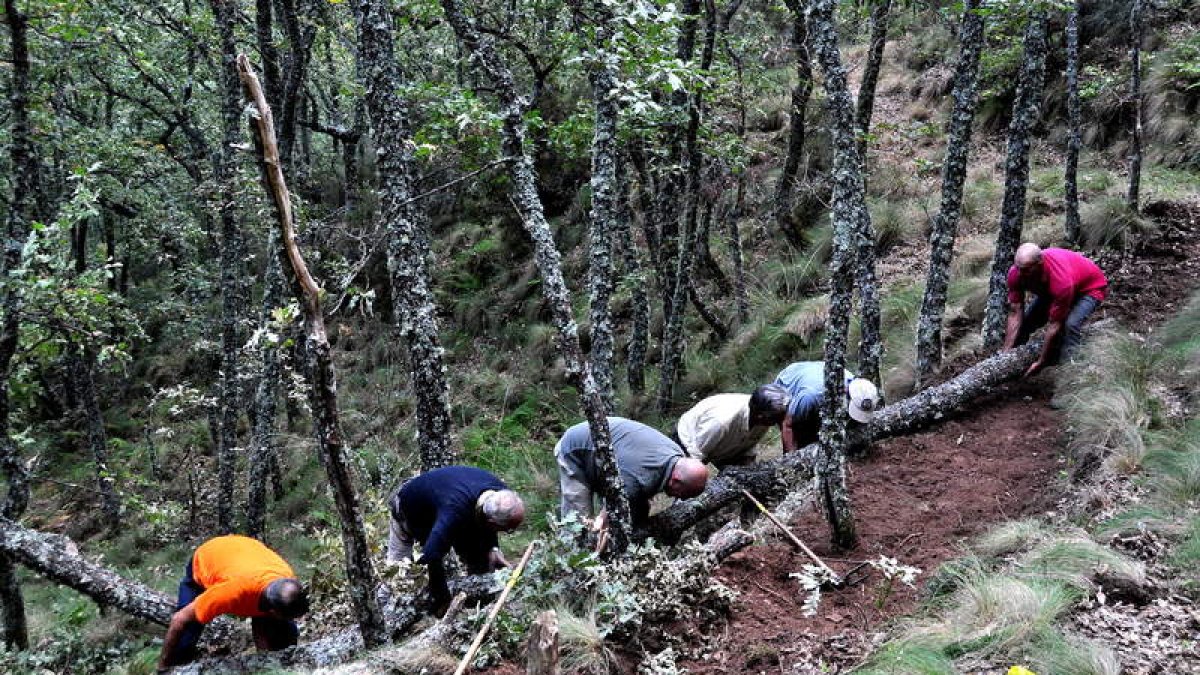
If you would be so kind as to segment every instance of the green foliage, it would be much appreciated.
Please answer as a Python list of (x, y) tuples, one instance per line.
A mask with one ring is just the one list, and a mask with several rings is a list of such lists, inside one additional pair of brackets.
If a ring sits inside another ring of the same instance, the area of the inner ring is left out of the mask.
[(1159, 57), (1165, 64), (1165, 69), (1177, 89), (1188, 92), (1194, 92), (1200, 97), (1200, 61), (1200, 31), (1194, 31), (1182, 39), (1172, 41), (1168, 49)]
[(1132, 211), (1122, 197), (1107, 197), (1085, 204), (1081, 210), (1081, 233), (1085, 246), (1092, 249), (1104, 247), (1122, 248), (1134, 245), (1143, 237), (1147, 236), (1155, 230), (1155, 224)]

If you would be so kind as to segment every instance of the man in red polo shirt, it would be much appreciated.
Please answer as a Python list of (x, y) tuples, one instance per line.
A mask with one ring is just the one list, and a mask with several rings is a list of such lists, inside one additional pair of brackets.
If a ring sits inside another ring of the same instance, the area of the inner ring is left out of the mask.
[[(1106, 277), (1096, 264), (1081, 254), (1061, 248), (1042, 249), (1033, 243), (1024, 243), (1017, 250), (1007, 278), (1009, 308), (1004, 349), (1009, 349), (1024, 344), (1035, 330), (1046, 325), (1043, 347), (1036, 361), (1027, 370), (1024, 376), (1031, 376), (1046, 366), (1056, 364), (1063, 355), (1070, 356), (1082, 339), (1081, 328), (1084, 321), (1106, 297), (1108, 283)], [(1028, 306), (1023, 305), (1026, 291), (1035, 295)]]
[(212, 538), (197, 548), (187, 566), (179, 587), (177, 610), (171, 619), (163, 645), (158, 666), (160, 672), (195, 660), (198, 641), (204, 626), (223, 613), (252, 619), (252, 629), (256, 645), (261, 650), (278, 650), (297, 644), (298, 630), (294, 620), (308, 611), (307, 595), (292, 569), (279, 555), (257, 540), (236, 534)]

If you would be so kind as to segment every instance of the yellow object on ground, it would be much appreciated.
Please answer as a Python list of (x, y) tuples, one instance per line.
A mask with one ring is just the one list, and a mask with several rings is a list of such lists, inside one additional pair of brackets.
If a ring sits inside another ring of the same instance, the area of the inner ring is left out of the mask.
[(1007, 675), (1036, 675), (1036, 673), (1021, 666), (1015, 665), (1007, 670)]

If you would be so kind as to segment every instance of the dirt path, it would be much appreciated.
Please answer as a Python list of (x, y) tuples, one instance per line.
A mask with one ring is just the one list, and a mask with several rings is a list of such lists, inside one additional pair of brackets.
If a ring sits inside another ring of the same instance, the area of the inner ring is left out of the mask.
[[(922, 588), (939, 564), (960, 555), (963, 541), (999, 522), (1029, 516), (1053, 517), (1055, 505), (1069, 489), (1061, 449), (1062, 415), (1050, 407), (1053, 372), (1005, 385), (978, 402), (968, 412), (929, 431), (880, 443), (867, 460), (852, 463), (850, 483), (861, 543), (851, 552), (833, 552), (827, 544), (828, 528), (815, 508), (792, 524), (796, 533), (840, 572), (856, 561), (887, 555), (924, 570), (917, 587)], [(882, 637), (887, 620), (913, 611), (920, 591), (901, 587), (889, 592), (878, 574), (852, 588), (826, 595), (816, 617), (802, 617), (803, 594), (792, 574), (808, 561), (788, 545), (775, 541), (735, 554), (721, 569), (717, 577), (741, 593), (728, 623), (704, 651), (707, 657), (683, 663), (693, 673), (779, 672), (792, 674), (841, 672), (855, 666)], [(1097, 318), (1113, 318), (1132, 330), (1147, 331), (1175, 313), (1200, 281), (1200, 203), (1149, 205), (1146, 214), (1160, 222), (1162, 230), (1133, 251), (1097, 256), (1111, 278), (1112, 292)]]

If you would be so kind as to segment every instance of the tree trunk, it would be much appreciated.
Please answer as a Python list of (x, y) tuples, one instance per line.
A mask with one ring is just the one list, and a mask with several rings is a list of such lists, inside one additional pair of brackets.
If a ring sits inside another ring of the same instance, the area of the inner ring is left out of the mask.
[(795, 53), (797, 82), (791, 93), (791, 103), (789, 109), (789, 126), (787, 152), (782, 172), (776, 187), (774, 209), (776, 222), (781, 231), (791, 244), (798, 249), (804, 246), (802, 224), (794, 222), (792, 212), (793, 193), (801, 160), (806, 134), (806, 119), (808, 102), (811, 96), (813, 85), (811, 58), (809, 52), (806, 12), (807, 0), (784, 0), (792, 14), (792, 43)]
[(397, 93), (403, 84), (394, 50), (395, 38), (391, 15), (387, 5), (379, 0), (356, 0), (354, 4), (360, 51), (358, 58), (360, 77), (366, 87), (367, 111), (373, 125), (380, 185), (381, 215), (388, 227), (388, 261), (396, 321), (408, 347), (416, 405), (418, 442), (424, 471), (456, 463), (457, 453), (452, 443), (449, 395), (437, 320), (437, 308), (430, 282), (430, 247), (427, 230), (420, 220), (420, 212), (412, 203), (414, 179), (413, 142), (409, 125), (407, 104)]
[(592, 204), (589, 233), (589, 270), (588, 275), (591, 347), (589, 361), (596, 388), (609, 415), (614, 411), (613, 374), (613, 330), (610, 307), (614, 281), (612, 245), (615, 234), (622, 226), (616, 221), (620, 217), (618, 171), (619, 157), (617, 133), (620, 108), (616, 97), (619, 56), (612, 48), (613, 32), (612, 8), (598, 0), (591, 2), (585, 11), (582, 0), (573, 0), (571, 4), (574, 28), (582, 40), (591, 40), (589, 47), (595, 58), (586, 64), (595, 108), (594, 132), (591, 153), (591, 173), (590, 180)]
[(239, 354), (244, 338), (240, 325), (245, 306), (243, 261), (244, 247), (242, 232), (238, 225), (235, 205), (236, 179), (232, 146), (239, 141), (239, 121), (241, 102), (236, 65), (236, 46), (234, 33), (237, 11), (236, 3), (229, 0), (210, 0), (220, 43), (220, 55), (218, 79), (221, 84), (221, 115), (223, 140), (213, 156), (214, 178), (217, 183), (221, 240), (220, 249), (221, 333), (221, 368), (218, 398), (217, 491), (217, 527), (221, 533), (230, 533), (236, 530), (234, 518), (236, 473), (239, 452), (237, 431), (240, 407)]
[(1141, 78), (1141, 45), (1143, 38), (1143, 7), (1142, 0), (1132, 0), (1130, 14), (1131, 45), (1130, 54), (1131, 67), (1130, 88), (1130, 96), (1133, 106), (1133, 118), (1131, 128), (1131, 142), (1129, 180), (1127, 199), (1128, 208), (1135, 214), (1140, 212), (1139, 200), (1142, 162), (1143, 118), (1143, 98)]
[(1068, 243), (1077, 248), (1080, 244), (1080, 220), (1077, 176), (1078, 160), (1082, 144), (1081, 135), (1081, 107), (1079, 95), (1079, 17), (1080, 0), (1074, 0), (1068, 13), (1066, 28), (1066, 70), (1068, 125), (1068, 139), (1065, 166), (1065, 235)]
[[(852, 547), (856, 537), (845, 478), (845, 384), (843, 376), (847, 336), (851, 314), (855, 271), (859, 273), (862, 286), (873, 284), (873, 253), (870, 257), (872, 278), (864, 277), (863, 224), (869, 227), (861, 160), (858, 155), (854, 129), (853, 106), (837, 44), (833, 0), (815, 0), (810, 6), (808, 20), (817, 61), (823, 72), (829, 112), (834, 122), (835, 157), (833, 172), (834, 186), (832, 200), (833, 224), (833, 253), (830, 265), (830, 309), (826, 325), (824, 350), (825, 364), (825, 398), (821, 412), (821, 453), (818, 465), (822, 493), (835, 544), (845, 548)], [(868, 344), (867, 295), (864, 287), (863, 343)], [(878, 378), (878, 361), (874, 373)]]
[[(16, 0), (5, 0), (5, 14), (11, 53), (11, 70), (8, 95), (11, 124), (10, 128), (9, 153), (13, 190), (6, 223), (6, 242), (0, 258), (0, 281), (4, 282), (2, 323), (0, 327), (0, 468), (8, 485), (0, 510), (4, 518), (14, 520), (20, 518), (28, 506), (29, 492), (27, 471), (19, 456), (19, 448), (10, 433), (10, 378), (12, 374), (12, 360), (18, 350), (20, 326), (20, 300), (18, 291), (10, 284), (12, 271), (20, 265), (22, 252), (31, 224), (39, 216), (40, 178), (40, 161), (31, 137), (32, 130), (29, 118), (30, 61), (27, 39), (27, 17), (18, 10)], [(2, 609), (4, 642), (10, 649), (28, 649), (28, 633), (23, 596), (11, 554), (3, 551), (0, 555), (0, 605)]]
[(88, 446), (93, 458), (97, 487), (101, 500), (101, 508), (106, 528), (115, 529), (121, 524), (121, 504), (115, 486), (113, 475), (108, 465), (107, 437), (95, 387), (94, 372), (96, 357), (93, 351), (84, 347), (71, 345), (67, 363), (78, 411), (79, 421), (84, 430)]
[(617, 218), (613, 241), (621, 245), (625, 279), (630, 288), (631, 296), (632, 328), (627, 349), (626, 366), (626, 379), (631, 391), (640, 394), (645, 388), (645, 361), (648, 348), (650, 312), (649, 297), (646, 287), (648, 280), (630, 224), (630, 215), (628, 206), (629, 190), (625, 178), (624, 163), (618, 163), (618, 181), (622, 198), (618, 200), (619, 213)]
[(749, 314), (746, 287), (746, 282), (742, 241), (740, 233), (739, 218), (729, 218), (728, 228), (729, 232), (730, 252), (734, 274), (734, 285), (733, 289), (738, 320), (738, 324), (744, 325), (748, 322)]
[[(652, 536), (659, 541), (673, 544), (690, 528), (721, 509), (742, 499), (741, 490), (749, 491), (765, 503), (776, 501), (813, 477), (813, 468), (822, 453), (818, 444), (812, 444), (774, 459), (742, 467), (731, 467), (709, 482), (704, 493), (695, 498), (681, 501), (651, 517), (647, 531), (638, 534)], [(965, 370), (951, 380), (881, 409), (861, 436), (861, 441), (876, 441), (910, 433), (946, 420), (969, 405), (974, 400), (993, 391), (998, 385), (1018, 377), (1033, 363), (1041, 346), (1040, 339), (1030, 344), (992, 356)]]
[(932, 224), (929, 237), (930, 259), (917, 329), (916, 348), (916, 388), (921, 389), (942, 361), (943, 348), (941, 335), (955, 239), (961, 213), (962, 197), (970, 149), (972, 125), (978, 102), (977, 89), (979, 63), (984, 39), (984, 17), (978, 12), (979, 0), (968, 0), (965, 6), (960, 34), (960, 50), (953, 91), (954, 108), (947, 126), (947, 149), (942, 171), (941, 206)]
[(618, 554), (628, 547), (630, 533), (628, 500), (623, 490), (611, 444), (604, 403), (581, 353), (576, 324), (571, 313), (570, 296), (561, 272), (560, 257), (536, 189), (536, 179), (531, 158), (527, 152), (525, 140), (524, 102), (517, 92), (511, 71), (498, 52), (491, 37), (481, 34), (456, 0), (440, 0), (447, 20), (476, 65), (491, 83), (500, 105), (502, 151), (507, 159), (511, 182), (509, 195), (534, 246), (536, 263), (543, 281), (542, 290), (558, 333), (558, 348), (564, 359), (567, 377), (579, 393), (581, 406), (589, 424), (598, 463), (605, 478), (602, 493), (610, 518), (610, 545)]
[(314, 428), (321, 461), (325, 469), (338, 513), (351, 600), (364, 642), (369, 648), (381, 644), (385, 638), (384, 621), (374, 596), (378, 582), (363, 529), (359, 504), (345, 456), (338, 410), (336, 377), (321, 307), (320, 290), (311, 275), (295, 241), (290, 198), (276, 147), (271, 113), (258, 82), (245, 55), (238, 56), (238, 67), (249, 97), (257, 108), (257, 137), (261, 151), (261, 165), (265, 184), (274, 202), (283, 249), (280, 253), (287, 256), (293, 275), (295, 290), (305, 314), (305, 344)]
[[(262, 540), (264, 535), (268, 480), (275, 482), (277, 500), (282, 492), (282, 466), (274, 440), (275, 421), (277, 416), (278, 390), (280, 383), (280, 354), (282, 336), (275, 340), (262, 339), (258, 346), (261, 362), (261, 369), (258, 375), (253, 405), (254, 419), (246, 513), (248, 535)], [(276, 253), (279, 249), (278, 233), (272, 229), (268, 237), (266, 266), (260, 325), (260, 330), (269, 331), (275, 310), (283, 304), (284, 292), (284, 280), (280, 257)]]
[(998, 235), (991, 271), (988, 301), (983, 329), (983, 341), (986, 349), (993, 350), (1000, 346), (1004, 338), (1007, 297), (1006, 277), (1022, 233), (1029, 172), (1030, 134), (1039, 117), (1046, 57), (1046, 19), (1043, 11), (1036, 9), (1030, 17), (1026, 32), (1023, 58), (1008, 140), (1005, 189)]
[(870, 16), (871, 32), (868, 55), (860, 84), (855, 117), (855, 128), (857, 133), (858, 151), (861, 159), (865, 164), (866, 158), (867, 142), (873, 110), (876, 90), (889, 28), (891, 0), (874, 0)]

